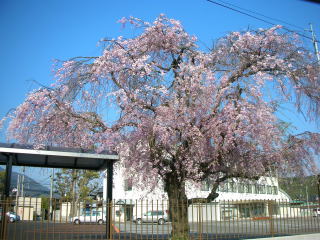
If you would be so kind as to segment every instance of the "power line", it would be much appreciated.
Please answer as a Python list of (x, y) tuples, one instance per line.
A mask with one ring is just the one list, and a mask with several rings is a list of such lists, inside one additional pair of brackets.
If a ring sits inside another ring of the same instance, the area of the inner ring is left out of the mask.
[(302, 31), (306, 31), (305, 30), (303, 27), (293, 24), (287, 22), (280, 19), (270, 17), (255, 11), (250, 10), (245, 8), (243, 8), (234, 4), (220, 0), (218, 0), (218, 1), (229, 5), (237, 8), (254, 14), (259, 15), (265, 18), (275, 21), (280, 22), (285, 24), (302, 30)]
[[(276, 24), (274, 23), (266, 20), (259, 17), (253, 16), (253, 15), (239, 10), (229, 6), (227, 6), (223, 4), (216, 2), (212, 0), (205, 0), (213, 4), (215, 4), (231, 10), (242, 14), (248, 16), (257, 20), (263, 21), (264, 22), (273, 26), (278, 24)], [(290, 32), (294, 33), (302, 37), (306, 38), (310, 40), (313, 40), (312, 38), (300, 33), (283, 26), (283, 29), (289, 32)], [(314, 41), (318, 42), (318, 40), (316, 40)]]

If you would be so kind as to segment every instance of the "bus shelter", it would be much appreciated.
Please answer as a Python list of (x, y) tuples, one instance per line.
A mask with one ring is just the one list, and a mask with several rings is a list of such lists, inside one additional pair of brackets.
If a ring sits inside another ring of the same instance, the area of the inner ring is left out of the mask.
[[(54, 168), (77, 169), (101, 171), (107, 170), (107, 199), (105, 199), (107, 203), (112, 201), (113, 168), (113, 163), (119, 159), (118, 155), (114, 152), (106, 152), (96, 153), (91, 150), (70, 148), (46, 147), (42, 149), (36, 149), (32, 146), (28, 145), (13, 144), (7, 143), (0, 143), (0, 164), (6, 165), (5, 186), (3, 194), (5, 198), (9, 197), (10, 186), (11, 182), (12, 166), (22, 166), (33, 167)], [(107, 222), (106, 227), (106, 238), (111, 240), (111, 213), (110, 204), (106, 204), (106, 218)], [(6, 234), (4, 230), (6, 226), (5, 221), (2, 221), (1, 226), (1, 235)], [(5, 209), (2, 209), (2, 219), (5, 219)], [(6, 236), (1, 236), (2, 240)]]

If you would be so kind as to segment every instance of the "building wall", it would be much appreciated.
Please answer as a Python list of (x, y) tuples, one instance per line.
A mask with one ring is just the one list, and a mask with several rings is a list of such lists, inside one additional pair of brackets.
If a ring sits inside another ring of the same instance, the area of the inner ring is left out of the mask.
[[(125, 175), (126, 177), (125, 169), (118, 169), (114, 172), (113, 181), (113, 199), (119, 200), (120, 199), (125, 199), (136, 200), (145, 199), (154, 200), (167, 199), (167, 195), (163, 190), (163, 185), (161, 181), (159, 181), (159, 185), (157, 186), (153, 189), (141, 189), (136, 186), (133, 180), (133, 183), (132, 190), (126, 191), (125, 188)], [(106, 176), (103, 180), (103, 199), (106, 199), (107, 181), (107, 180)]]
[(189, 222), (200, 222), (211, 221), (222, 220), (221, 217), (221, 208), (219, 203), (217, 202), (211, 202), (213, 203), (203, 204), (191, 204), (188, 209), (188, 218)]
[(17, 205), (18, 207), (16, 210), (17, 214), (21, 217), (21, 220), (33, 220), (36, 214), (37, 215), (41, 215), (41, 198), (29, 197), (18, 197), (17, 201)]
[[(221, 185), (218, 190), (219, 196), (215, 201), (221, 201), (228, 200), (232, 201), (237, 200), (278, 200), (289, 201), (290, 197), (285, 193), (279, 189), (278, 180), (274, 177), (262, 177), (257, 181), (240, 181), (236, 179), (233, 179)], [(132, 189), (128, 190), (125, 178), (126, 174), (124, 169), (119, 169), (114, 173), (113, 186), (113, 199), (118, 200), (139, 200), (143, 199), (156, 200), (162, 200), (167, 199), (167, 195), (163, 190), (163, 184), (160, 179), (158, 185), (152, 189), (143, 189), (136, 187), (133, 180)], [(210, 187), (206, 188), (205, 183), (200, 184), (188, 183), (186, 185), (186, 192), (189, 199), (194, 198), (206, 198), (210, 192)], [(104, 178), (103, 185), (103, 198), (106, 199), (106, 178)]]
[[(256, 181), (247, 181), (235, 179), (231, 179), (220, 185), (218, 190), (219, 196), (215, 201), (207, 204), (191, 204), (188, 209), (188, 218), (190, 222), (216, 221), (220, 221), (232, 219), (262, 217), (268, 217), (270, 214), (269, 201), (273, 202), (274, 208), (277, 212), (273, 211), (273, 216), (277, 217), (280, 212), (288, 216), (294, 214), (297, 216), (299, 213), (294, 209), (289, 209), (278, 204), (284, 201), (289, 202), (291, 199), (286, 193), (279, 189), (278, 180), (274, 177), (262, 177)], [(138, 217), (150, 210), (168, 210), (167, 194), (163, 191), (163, 184), (160, 179), (158, 185), (151, 189), (142, 189), (137, 187), (133, 180), (132, 185), (126, 179), (126, 174), (124, 169), (118, 169), (114, 174), (113, 184), (114, 214), (115, 221), (124, 221), (131, 220), (133, 216)], [(188, 199), (197, 198), (206, 198), (210, 192), (210, 186), (206, 182), (196, 184), (186, 183), (186, 191)], [(106, 199), (106, 185), (107, 181), (105, 177), (103, 184), (103, 198)]]

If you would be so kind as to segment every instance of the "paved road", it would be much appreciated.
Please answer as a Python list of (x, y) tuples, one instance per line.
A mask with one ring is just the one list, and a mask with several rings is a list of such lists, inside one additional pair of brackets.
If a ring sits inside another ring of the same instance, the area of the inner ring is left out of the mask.
[[(285, 236), (274, 238), (267, 238), (259, 239), (260, 240), (319, 240), (320, 238), (320, 233), (316, 233), (314, 234), (309, 234), (299, 235)], [(258, 239), (254, 239), (257, 240), (258, 240)]]
[[(193, 239), (232, 239), (237, 240), (273, 236), (271, 235), (272, 229), (275, 236), (320, 232), (320, 219), (309, 217), (311, 218), (291, 219), (278, 219), (271, 222), (269, 220), (249, 221), (236, 221), (210, 222), (201, 224), (190, 223), (190, 231)], [(7, 239), (12, 240), (64, 240), (68, 239), (72, 240), (97, 239), (105, 239), (106, 225), (86, 224), (76, 225), (69, 223), (33, 222), (22, 221), (17, 223), (8, 224)], [(168, 239), (171, 231), (171, 223), (167, 223), (163, 225), (149, 224), (138, 225), (130, 222), (124, 223), (115, 223), (113, 228), (114, 232), (114, 239), (135, 239), (140, 240), (145, 239), (149, 240), (154, 239)]]

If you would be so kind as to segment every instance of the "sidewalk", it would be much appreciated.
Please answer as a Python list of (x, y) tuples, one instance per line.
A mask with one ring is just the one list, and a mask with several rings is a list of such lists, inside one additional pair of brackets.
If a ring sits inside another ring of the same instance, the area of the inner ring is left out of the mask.
[[(320, 233), (316, 233), (314, 234), (297, 235), (291, 236), (276, 237), (268, 238), (258, 238), (261, 240), (320, 240)], [(255, 239), (250, 239), (253, 240)]]

